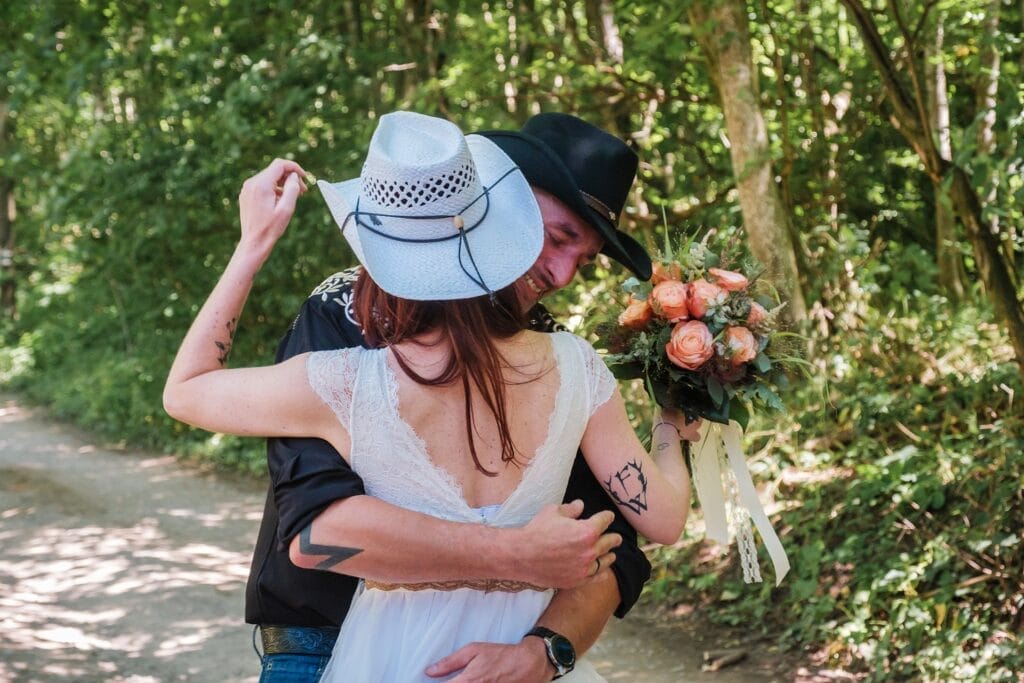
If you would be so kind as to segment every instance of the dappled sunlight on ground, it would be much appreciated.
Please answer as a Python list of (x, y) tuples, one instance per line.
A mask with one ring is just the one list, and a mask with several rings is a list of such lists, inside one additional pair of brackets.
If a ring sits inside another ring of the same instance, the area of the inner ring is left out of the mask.
[[(0, 681), (79, 681), (254, 680), (259, 666), (250, 644), (251, 629), (242, 622), (243, 590), (256, 528), (262, 507), (257, 485), (241, 495), (224, 482), (181, 467), (173, 458), (126, 456), (82, 444), (73, 432), (48, 425), (41, 438), (22, 429), (32, 416), (16, 406), (0, 404), (0, 581)], [(223, 662), (215, 673), (202, 671), (197, 654), (204, 652)], [(190, 492), (187, 499), (180, 497), (183, 484)]]

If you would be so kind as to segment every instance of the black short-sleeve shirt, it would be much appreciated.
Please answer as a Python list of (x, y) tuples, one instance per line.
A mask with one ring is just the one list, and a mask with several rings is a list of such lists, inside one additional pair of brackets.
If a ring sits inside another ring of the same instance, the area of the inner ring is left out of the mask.
[[(289, 542), (333, 501), (365, 493), (361, 479), (330, 445), (320, 439), (268, 439), (267, 452), (270, 484), (246, 590), (246, 619), (247, 623), (321, 627), (339, 625), (347, 613), (358, 579), (326, 571), (302, 569), (291, 563), (288, 554)], [(355, 268), (332, 275), (313, 291), (279, 345), (276, 356), (277, 363), (304, 352), (364, 346), (361, 330), (352, 312), (352, 287), (359, 272)], [(624, 537), (613, 568), (622, 599), (615, 613), (621, 618), (633, 606), (650, 574), (650, 564), (638, 546), (636, 532), (618, 512), (578, 452), (568, 484), (565, 500), (582, 499), (585, 507), (584, 517), (608, 508), (617, 515), (610, 528)], [(531, 313), (531, 328), (540, 331), (554, 331), (560, 327), (539, 304)]]

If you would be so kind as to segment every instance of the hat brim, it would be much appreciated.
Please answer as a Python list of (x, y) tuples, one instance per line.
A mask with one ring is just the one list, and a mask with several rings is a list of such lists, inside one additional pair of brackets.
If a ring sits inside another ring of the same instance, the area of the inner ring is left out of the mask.
[(592, 209), (584, 200), (581, 191), (569, 169), (549, 145), (535, 136), (517, 131), (495, 130), (478, 133), (498, 145), (520, 168), (529, 183), (553, 195), (590, 224), (605, 241), (601, 252), (625, 266), (639, 278), (646, 280), (651, 277), (652, 269), (650, 257), (640, 243), (620, 229), (605, 216)]
[[(468, 135), (466, 140), (482, 185), (490, 189), (481, 201), (487, 203), (486, 213), (477, 225), (467, 227), (463, 242), (453, 230), (453, 238), (441, 242), (418, 243), (402, 242), (376, 233), (363, 226), (353, 215), (360, 195), (361, 183), (358, 178), (338, 183), (329, 183), (322, 180), (317, 183), (332, 215), (359, 261), (378, 285), (391, 295), (412, 300), (451, 300), (477, 297), (507, 287), (529, 270), (539, 256), (543, 245), (543, 222), (529, 183), (518, 169), (502, 179), (504, 174), (517, 165), (495, 144), (479, 135)], [(387, 233), (389, 218), (382, 218), (381, 232)]]

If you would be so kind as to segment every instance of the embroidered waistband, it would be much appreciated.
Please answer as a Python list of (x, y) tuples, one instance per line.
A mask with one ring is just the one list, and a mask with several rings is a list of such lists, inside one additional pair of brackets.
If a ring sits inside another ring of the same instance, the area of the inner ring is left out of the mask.
[(523, 582), (508, 580), (483, 579), (479, 580), (460, 580), (408, 583), (391, 583), (365, 580), (365, 588), (385, 591), (400, 590), (422, 591), (427, 590), (450, 591), (466, 588), (487, 593), (494, 592), (519, 592), (528, 590), (537, 591), (546, 591), (546, 588)]

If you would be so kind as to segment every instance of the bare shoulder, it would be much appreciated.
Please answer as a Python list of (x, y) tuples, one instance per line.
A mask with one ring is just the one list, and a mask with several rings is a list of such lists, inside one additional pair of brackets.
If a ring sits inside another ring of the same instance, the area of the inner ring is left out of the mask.
[(508, 365), (528, 375), (535, 376), (543, 374), (555, 365), (555, 341), (550, 333), (525, 330), (514, 337), (500, 342), (498, 346)]

